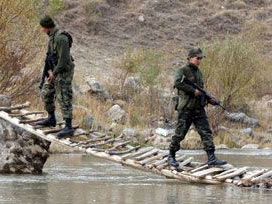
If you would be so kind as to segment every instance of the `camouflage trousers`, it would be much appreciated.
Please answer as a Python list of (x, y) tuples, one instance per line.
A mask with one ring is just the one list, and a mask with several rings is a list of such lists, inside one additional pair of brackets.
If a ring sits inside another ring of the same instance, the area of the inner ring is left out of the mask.
[(56, 80), (56, 81), (52, 83), (46, 82), (43, 87), (41, 93), (42, 99), (45, 105), (45, 110), (50, 113), (51, 113), (55, 111), (55, 99), (57, 99), (57, 100), (60, 105), (62, 113), (63, 118), (66, 119), (72, 119), (73, 115), (72, 114), (73, 110), (72, 103), (73, 96), (72, 87), (72, 82), (59, 79)]
[(204, 108), (202, 109), (188, 110), (186, 109), (178, 112), (178, 121), (174, 137), (173, 135), (172, 140), (170, 144), (170, 151), (177, 152), (180, 148), (180, 143), (185, 137), (192, 123), (193, 123), (197, 131), (201, 137), (203, 145), (204, 145), (204, 150), (214, 150), (214, 145), (212, 136), (212, 132)]

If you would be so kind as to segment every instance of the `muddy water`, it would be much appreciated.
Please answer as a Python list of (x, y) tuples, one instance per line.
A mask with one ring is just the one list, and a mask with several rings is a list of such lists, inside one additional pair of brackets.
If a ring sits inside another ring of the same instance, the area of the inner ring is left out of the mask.
[[(230, 185), (213, 186), (211, 185), (197, 185), (182, 183), (149, 173), (131, 169), (109, 161), (95, 158), (84, 155), (52, 155), (46, 164), (43, 175), (35, 176), (28, 176), (0, 175), (0, 203), (47, 204), (83, 204), (87, 203), (106, 204), (155, 204), (205, 203), (210, 204), (224, 203), (228, 204), (241, 203), (252, 203), (265, 204), (272, 203), (272, 190), (259, 190), (240, 188)], [(260, 166), (268, 168), (272, 168), (272, 151), (253, 152), (227, 151), (221, 151), (219, 157), (227, 159), (238, 165), (243, 165)], [(185, 151), (186, 154), (193, 155), (200, 160), (204, 160), (205, 158), (201, 151)], [(258, 152), (259, 156), (253, 156)]]

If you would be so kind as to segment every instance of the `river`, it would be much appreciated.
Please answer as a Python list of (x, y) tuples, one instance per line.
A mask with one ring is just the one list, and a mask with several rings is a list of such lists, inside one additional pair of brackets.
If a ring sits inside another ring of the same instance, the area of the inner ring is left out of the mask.
[[(88, 155), (74, 154), (70, 155), (66, 154), (51, 155), (46, 164), (42, 175), (0, 175), (0, 203), (11, 204), (15, 203), (30, 204), (85, 204), (90, 203), (99, 204), (184, 204), (191, 203), (216, 204), (223, 203), (227, 204), (244, 203), (248, 204), (250, 203), (267, 204), (272, 203), (272, 190), (266, 190), (246, 188), (240, 188), (233, 185), (204, 185), (183, 183), (179, 182), (149, 173), (122, 166), (107, 160), (98, 159)], [(219, 151), (220, 158), (226, 159), (232, 163), (239, 166), (258, 166), (266, 168), (272, 168), (272, 150), (247, 151), (235, 150), (228, 151)], [(182, 151), (188, 155), (193, 155), (196, 159), (205, 161), (205, 157), (202, 151)]]

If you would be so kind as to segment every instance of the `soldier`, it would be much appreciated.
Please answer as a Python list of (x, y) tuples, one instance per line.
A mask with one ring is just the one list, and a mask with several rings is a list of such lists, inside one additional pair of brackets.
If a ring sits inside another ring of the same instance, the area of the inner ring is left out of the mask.
[(47, 79), (45, 83), (41, 85), (42, 90), (41, 91), (42, 98), (45, 105), (45, 109), (48, 113), (48, 118), (42, 121), (37, 123), (37, 124), (45, 127), (56, 126), (55, 107), (55, 99), (56, 97), (60, 105), (62, 113), (65, 123), (65, 127), (61, 131), (57, 133), (57, 138), (62, 138), (65, 136), (72, 136), (74, 132), (72, 125), (72, 110), (73, 112), (72, 103), (72, 83), (74, 72), (74, 66), (73, 60), (70, 54), (70, 50), (71, 44), (72, 39), (67, 32), (63, 32), (58, 29), (55, 24), (51, 17), (46, 16), (40, 20), (41, 31), (47, 34), (49, 38), (47, 53), (47, 58), (46, 63), (53, 65), (46, 71), (45, 75)]
[[(183, 82), (182, 81), (182, 77), (184, 76), (191, 81), (203, 88), (204, 85), (201, 72), (199, 68), (202, 59), (205, 57), (200, 49), (191, 49), (188, 54), (188, 63), (184, 66), (178, 70), (177, 74), (175, 79), (174, 86), (178, 91), (178, 95), (179, 101), (177, 105), (178, 117), (178, 123), (173, 137), (170, 146), (170, 150), (168, 160), (169, 165), (176, 168), (179, 165), (175, 158), (175, 154), (180, 148), (180, 143), (185, 137), (192, 123), (193, 123), (197, 131), (200, 135), (202, 140), (203, 145), (208, 157), (207, 165), (223, 165), (228, 162), (217, 159), (214, 154), (215, 148), (213, 143), (212, 134), (206, 114), (204, 107), (205, 105), (201, 101), (202, 92)], [(215, 104), (215, 100), (211, 99), (208, 103)]]

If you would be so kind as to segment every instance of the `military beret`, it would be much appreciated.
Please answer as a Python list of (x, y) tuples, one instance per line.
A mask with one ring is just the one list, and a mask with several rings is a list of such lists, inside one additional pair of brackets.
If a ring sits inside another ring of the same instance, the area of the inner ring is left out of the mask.
[(54, 28), (55, 26), (55, 24), (53, 20), (50, 16), (47, 15), (43, 17), (40, 21), (40, 25), (45, 28)]

